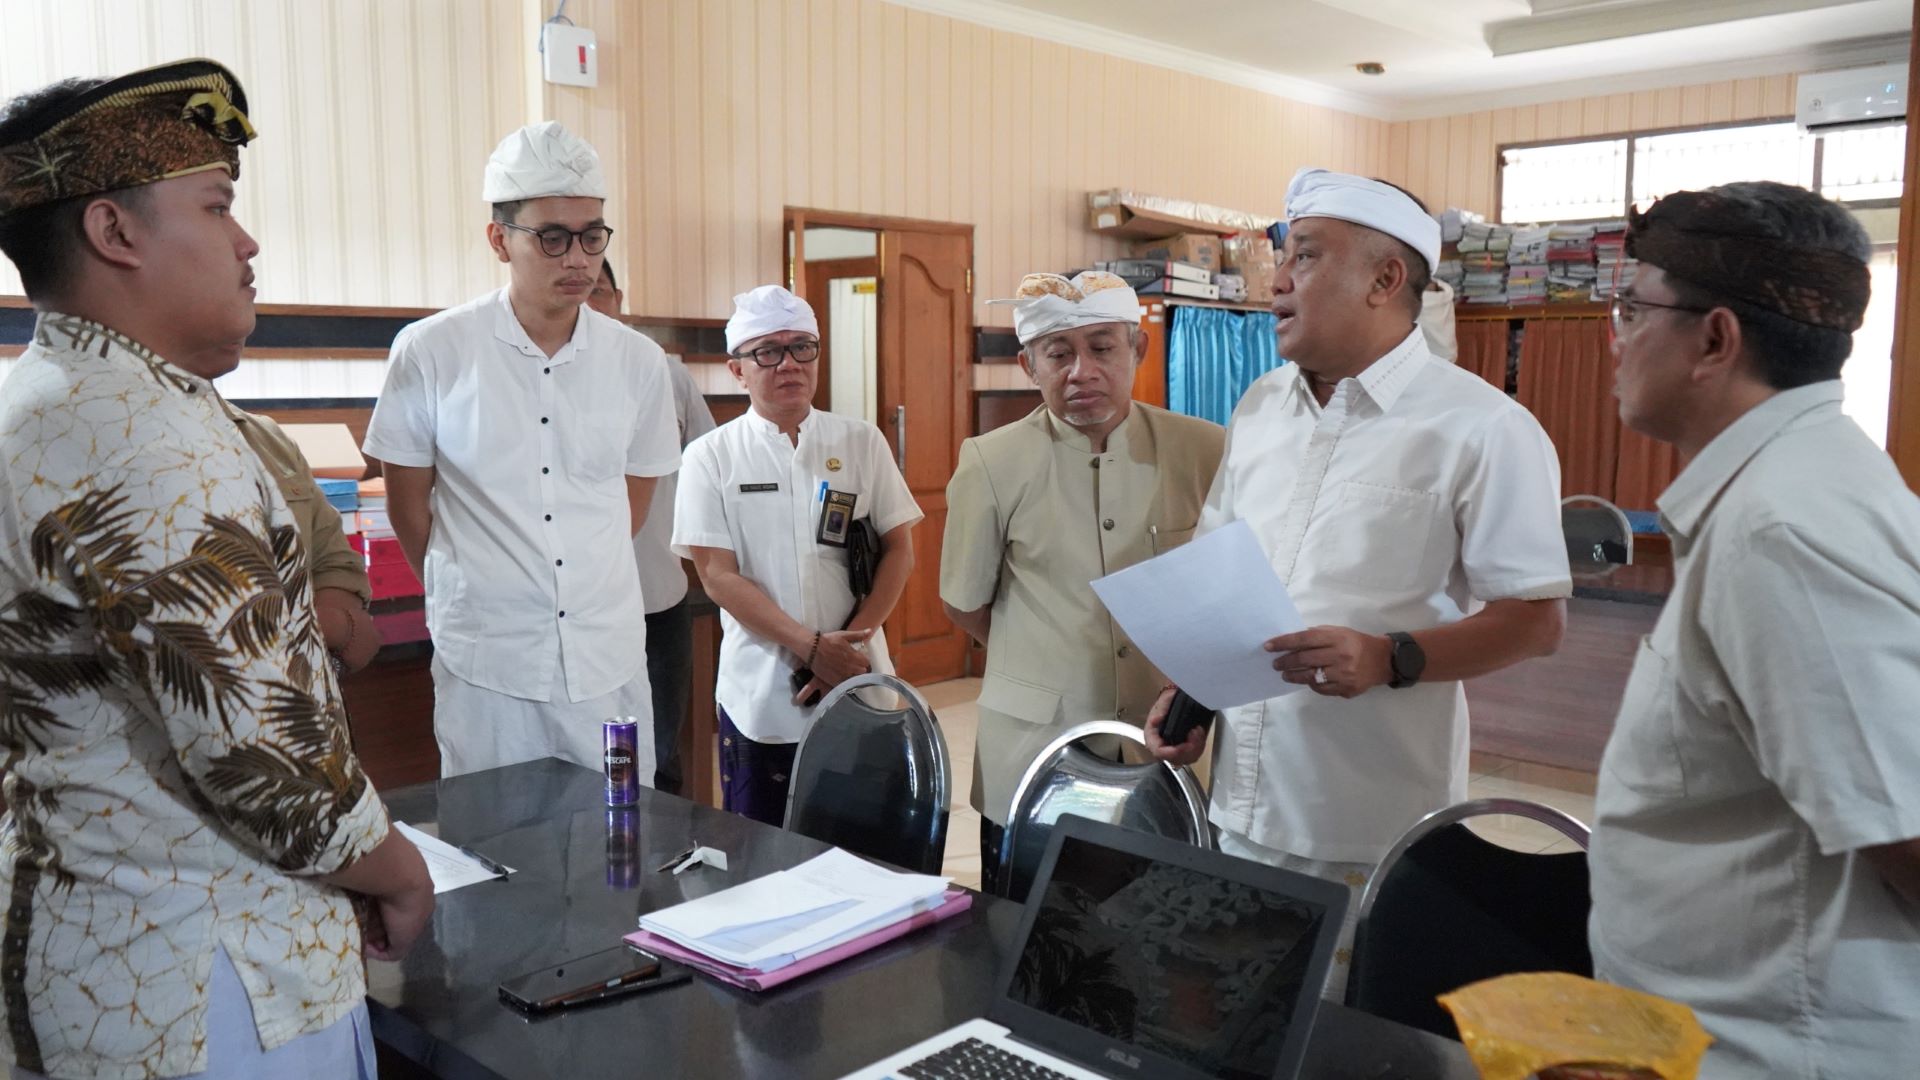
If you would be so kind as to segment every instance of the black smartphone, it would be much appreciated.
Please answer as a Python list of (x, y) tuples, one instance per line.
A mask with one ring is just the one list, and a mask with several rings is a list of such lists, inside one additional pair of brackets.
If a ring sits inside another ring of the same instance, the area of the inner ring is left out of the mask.
[[(809, 668), (803, 667), (794, 671), (790, 677), (791, 696), (797, 696), (815, 676)], [(799, 703), (805, 707), (812, 707), (818, 704), (824, 697), (824, 692), (817, 689), (809, 697)]]
[(1163, 719), (1160, 728), (1161, 741), (1173, 747), (1183, 743), (1195, 727), (1206, 728), (1214, 721), (1215, 713), (1177, 687), (1167, 714)]
[(601, 1001), (622, 995), (686, 981), (692, 976), (690, 970), (629, 946), (623, 945), (504, 981), (497, 989), (502, 1000), (528, 1013), (541, 1013)]

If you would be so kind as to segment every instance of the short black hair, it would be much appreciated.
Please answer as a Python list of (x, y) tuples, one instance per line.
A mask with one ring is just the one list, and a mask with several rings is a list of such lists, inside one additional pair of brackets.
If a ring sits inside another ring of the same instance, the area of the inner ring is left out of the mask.
[[(145, 207), (147, 191), (144, 186), (53, 201), (0, 216), (0, 250), (17, 268), (24, 290), (30, 299), (51, 298), (68, 286), (79, 265), (84, 243), (82, 220), (85, 207), (97, 198), (108, 197), (127, 210), (137, 212)], [(101, 78), (70, 78), (18, 95), (0, 107), (0, 147), (15, 145), (40, 128), (75, 99), (105, 83)]]
[[(1854, 344), (1850, 332), (1812, 325), (1746, 302), (1716, 295), (1711, 288), (1667, 273), (1665, 278), (1679, 304), (1706, 309), (1725, 307), (1737, 317), (1747, 353), (1755, 363), (1758, 375), (1774, 390), (1785, 390), (1838, 378)], [(1872, 243), (1863, 226), (1839, 203), (1800, 187), (1769, 181), (1735, 182), (1706, 189), (1732, 202), (1751, 223), (1753, 234), (1776, 237), (1784, 246), (1840, 252), (1865, 264), (1872, 258)]]
[(520, 211), (527, 200), (511, 200), (492, 204), (492, 221), (505, 224), (517, 224)]
[(610, 287), (616, 290), (619, 289), (617, 278), (612, 264), (610, 260), (603, 260), (602, 269), (606, 276)]

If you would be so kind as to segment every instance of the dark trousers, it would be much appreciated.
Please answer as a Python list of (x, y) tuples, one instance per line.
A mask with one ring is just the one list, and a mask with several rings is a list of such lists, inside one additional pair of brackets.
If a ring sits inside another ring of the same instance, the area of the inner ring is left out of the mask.
[(774, 826), (783, 826), (794, 761), (799, 743), (776, 744), (755, 742), (741, 734), (723, 709), (716, 704), (721, 740), (720, 754), (723, 809)]
[(655, 755), (654, 789), (663, 792), (680, 795), (683, 783), (680, 738), (689, 704), (691, 655), (691, 617), (688, 602), (684, 600), (660, 612), (646, 615), (646, 661), (651, 690)]
[(981, 880), (981, 891), (996, 895), (1000, 865), (1001, 846), (1005, 835), (1005, 828), (982, 816), (980, 839), (982, 873)]

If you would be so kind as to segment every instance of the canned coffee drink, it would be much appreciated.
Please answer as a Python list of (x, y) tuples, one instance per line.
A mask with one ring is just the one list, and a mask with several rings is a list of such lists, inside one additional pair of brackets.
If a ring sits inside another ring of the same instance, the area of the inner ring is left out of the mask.
[(629, 806), (637, 803), (640, 784), (636, 762), (639, 727), (636, 717), (620, 717), (603, 722), (604, 767), (606, 786), (606, 804), (610, 806)]

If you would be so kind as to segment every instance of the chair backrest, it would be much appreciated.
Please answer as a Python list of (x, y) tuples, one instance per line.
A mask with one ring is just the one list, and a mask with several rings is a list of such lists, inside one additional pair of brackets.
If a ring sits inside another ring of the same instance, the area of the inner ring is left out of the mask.
[[(1346, 996), (1349, 1006), (1446, 1037), (1458, 1037), (1452, 1020), (1434, 1000), (1439, 995), (1484, 978), (1526, 971), (1564, 971), (1591, 977), (1592, 961), (1587, 942), (1588, 874), (1585, 851), (1590, 830), (1578, 820), (1549, 806), (1513, 799), (1480, 799), (1445, 808), (1420, 821), (1395, 844), (1372, 876), (1361, 899)], [(1512, 814), (1547, 824), (1580, 845), (1581, 852), (1546, 855), (1513, 851), (1476, 836), (1463, 822), (1476, 816)]]
[(1575, 573), (1600, 573), (1619, 565), (1629, 565), (1632, 560), (1633, 531), (1629, 519), (1617, 506), (1599, 496), (1573, 495), (1562, 500), (1562, 525), (1571, 568)]
[[(942, 865), (947, 834), (952, 777), (947, 747), (933, 711), (914, 687), (893, 675), (870, 673), (842, 682), (822, 703), (816, 720), (796, 750), (784, 828), (914, 871), (938, 874)], [(869, 687), (893, 691), (904, 704), (897, 709), (877, 708), (855, 692)]]
[(1120, 761), (1110, 748), (1118, 741), (1145, 747), (1141, 729), (1115, 721), (1095, 721), (1075, 726), (1054, 739), (1028, 764), (1014, 790), (1008, 821), (1003, 835), (996, 880), (984, 883), (989, 890), (1017, 902), (1024, 902), (1058, 817), (1069, 813), (1157, 835), (1179, 839), (1208, 849), (1214, 847), (1203, 794), (1190, 769), (1155, 760), (1137, 764)]

